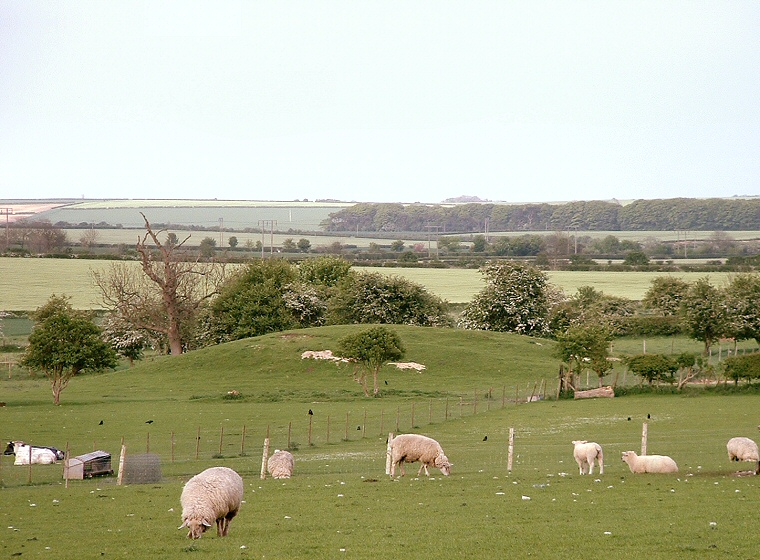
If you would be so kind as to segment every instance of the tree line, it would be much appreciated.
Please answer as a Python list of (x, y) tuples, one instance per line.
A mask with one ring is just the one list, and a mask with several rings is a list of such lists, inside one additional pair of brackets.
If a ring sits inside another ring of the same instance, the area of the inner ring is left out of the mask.
[[(116, 354), (131, 360), (140, 359), (146, 347), (172, 355), (210, 345), (286, 330), (333, 324), (412, 325), (500, 331), (557, 339), (560, 358), (574, 375), (588, 366), (601, 376), (611, 368), (609, 344), (614, 337), (629, 334), (667, 335), (681, 333), (703, 342), (705, 354), (719, 337), (760, 340), (760, 274), (737, 274), (725, 288), (716, 288), (705, 278), (690, 285), (674, 277), (655, 278), (642, 303), (607, 295), (587, 285), (569, 297), (548, 282), (548, 275), (530, 263), (509, 260), (489, 262), (481, 268), (487, 286), (458, 314), (448, 304), (419, 285), (402, 277), (352, 270), (351, 263), (338, 256), (321, 256), (295, 264), (282, 259), (254, 259), (230, 273), (223, 263), (188, 258), (183, 240), (162, 230), (155, 230), (144, 216), (146, 231), (137, 244), (141, 268), (115, 261), (108, 270), (92, 273), (109, 314), (99, 326), (89, 314), (74, 311), (64, 296), (55, 296), (31, 316), (36, 323), (21, 365), (42, 371), (50, 378), (56, 403), (69, 380), (80, 372), (114, 367)], [(340, 345), (377, 377), (377, 356), (397, 356), (403, 353), (401, 342), (382, 331)], [(370, 353), (365, 346), (372, 344), (378, 347)]]
[(359, 203), (331, 214), (321, 225), (325, 231), (378, 232), (422, 232), (437, 233), (454, 232), (469, 233), (489, 231), (569, 231), (574, 230), (597, 231), (723, 231), (760, 230), (760, 198), (704, 199), (677, 198), (654, 200), (639, 200), (623, 205), (617, 202), (595, 201), (578, 201), (559, 204), (513, 204), (475, 203), (452, 205), (404, 204), (392, 203)]

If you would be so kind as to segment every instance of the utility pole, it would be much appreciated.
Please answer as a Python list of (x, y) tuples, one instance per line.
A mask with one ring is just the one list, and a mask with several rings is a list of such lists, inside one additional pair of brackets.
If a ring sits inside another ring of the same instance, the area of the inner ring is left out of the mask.
[(224, 240), (223, 233), (223, 227), (224, 220), (220, 216), (219, 221), (219, 231), (220, 239), (219, 243), (220, 249), (223, 249), (223, 238)]
[(259, 226), (261, 227), (262, 235), (262, 260), (264, 257), (264, 246), (265, 234), (267, 227), (269, 227), (270, 233), (270, 259), (273, 254), (273, 235), (274, 229), (277, 224), (277, 220), (259, 220)]
[(13, 208), (7, 208), (9, 207), (5, 208), (0, 208), (0, 213), (4, 213), (6, 216), (6, 243), (5, 245), (6, 251), (9, 246), (9, 215), (13, 213)]
[(436, 243), (436, 259), (439, 256), (438, 251), (438, 232), (441, 226), (439, 225), (431, 225), (429, 224), (424, 226), (428, 233), (428, 258), (432, 257), (431, 256), (431, 236), (430, 238), (431, 231), (435, 231)]

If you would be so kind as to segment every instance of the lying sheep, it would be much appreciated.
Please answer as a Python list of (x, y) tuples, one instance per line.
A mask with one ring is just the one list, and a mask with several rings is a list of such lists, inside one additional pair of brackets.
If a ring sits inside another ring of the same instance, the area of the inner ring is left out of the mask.
[(588, 442), (584, 440), (572, 441), (574, 447), (574, 457), (579, 467), (580, 475), (589, 474), (593, 474), (594, 460), (596, 459), (600, 474), (604, 474), (603, 453), (602, 448), (598, 443), (592, 442)]
[(729, 440), (727, 444), (728, 457), (730, 461), (748, 461), (757, 462), (757, 466), (755, 474), (760, 474), (760, 454), (758, 450), (758, 446), (752, 439), (745, 437), (734, 437)]
[(269, 473), (273, 478), (278, 479), (290, 478), (292, 476), (294, 468), (294, 458), (292, 454), (287, 451), (281, 450), (275, 450), (274, 454), (267, 460), (267, 469)]
[(227, 536), (230, 522), (237, 514), (242, 502), (244, 486), (242, 478), (233, 470), (226, 467), (211, 467), (192, 477), (185, 485), (181, 494), (182, 516), (183, 524), (178, 528), (189, 527), (188, 538), (197, 539), (216, 521), (218, 536)]
[(622, 460), (628, 464), (629, 468), (632, 473), (674, 473), (678, 472), (678, 468), (676, 462), (671, 458), (667, 456), (657, 455), (645, 455), (639, 456), (633, 451), (626, 451), (622, 453)]
[(440, 444), (434, 439), (419, 434), (401, 434), (392, 439), (390, 444), (391, 450), (391, 469), (390, 476), (395, 478), (395, 470), (397, 463), (401, 470), (401, 476), (405, 475), (403, 464), (405, 462), (411, 463), (420, 461), (422, 464), (417, 474), (418, 477), (424, 468), (426, 476), (429, 476), (428, 466), (439, 468), (444, 476), (449, 476), (451, 465)]

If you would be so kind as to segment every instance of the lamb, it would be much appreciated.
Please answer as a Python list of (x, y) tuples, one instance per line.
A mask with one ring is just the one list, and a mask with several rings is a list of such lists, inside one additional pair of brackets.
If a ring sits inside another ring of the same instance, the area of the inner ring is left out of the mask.
[(580, 475), (589, 474), (593, 474), (594, 460), (596, 459), (600, 474), (604, 474), (603, 453), (602, 448), (598, 443), (592, 442), (588, 442), (584, 440), (577, 440), (572, 442), (574, 446), (574, 457), (579, 467)]
[(729, 440), (727, 444), (728, 457), (730, 461), (750, 461), (757, 462), (757, 466), (755, 474), (760, 474), (760, 454), (758, 450), (758, 446), (752, 439), (745, 437), (734, 437)]
[(267, 469), (269, 473), (273, 478), (278, 479), (290, 478), (292, 476), (294, 468), (294, 458), (292, 454), (287, 451), (281, 450), (275, 450), (274, 454), (267, 460)]
[(424, 468), (426, 476), (429, 476), (428, 466), (439, 468), (444, 476), (449, 476), (451, 465), (440, 444), (434, 439), (419, 434), (401, 434), (392, 439), (390, 444), (391, 450), (391, 469), (390, 476), (395, 478), (395, 470), (397, 463), (401, 470), (401, 476), (405, 475), (403, 462), (413, 463), (419, 460), (422, 464), (416, 476), (418, 477)]
[(632, 473), (674, 473), (678, 472), (678, 468), (676, 462), (671, 458), (667, 456), (657, 455), (645, 455), (639, 456), (633, 451), (624, 451), (622, 454), (622, 460), (628, 464), (629, 468)]
[(189, 531), (187, 537), (193, 539), (201, 538), (203, 532), (216, 520), (217, 532), (218, 536), (222, 537), (227, 535), (230, 522), (237, 514), (242, 502), (244, 486), (242, 478), (232, 469), (225, 467), (211, 467), (192, 477), (185, 485), (181, 494), (182, 516), (183, 523), (179, 528), (188, 527)]

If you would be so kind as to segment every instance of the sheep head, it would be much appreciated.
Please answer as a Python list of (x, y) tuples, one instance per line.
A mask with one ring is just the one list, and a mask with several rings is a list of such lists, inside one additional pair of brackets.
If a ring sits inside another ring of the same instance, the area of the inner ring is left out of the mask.
[(189, 530), (187, 537), (193, 539), (193, 540), (201, 538), (202, 534), (210, 527), (211, 527), (211, 523), (205, 519), (200, 521), (194, 520), (186, 519), (182, 525), (177, 529), (181, 529), (186, 526)]
[(450, 473), (451, 464), (448, 459), (445, 455), (438, 455), (434, 462), (434, 467), (439, 468), (444, 476), (448, 476)]

